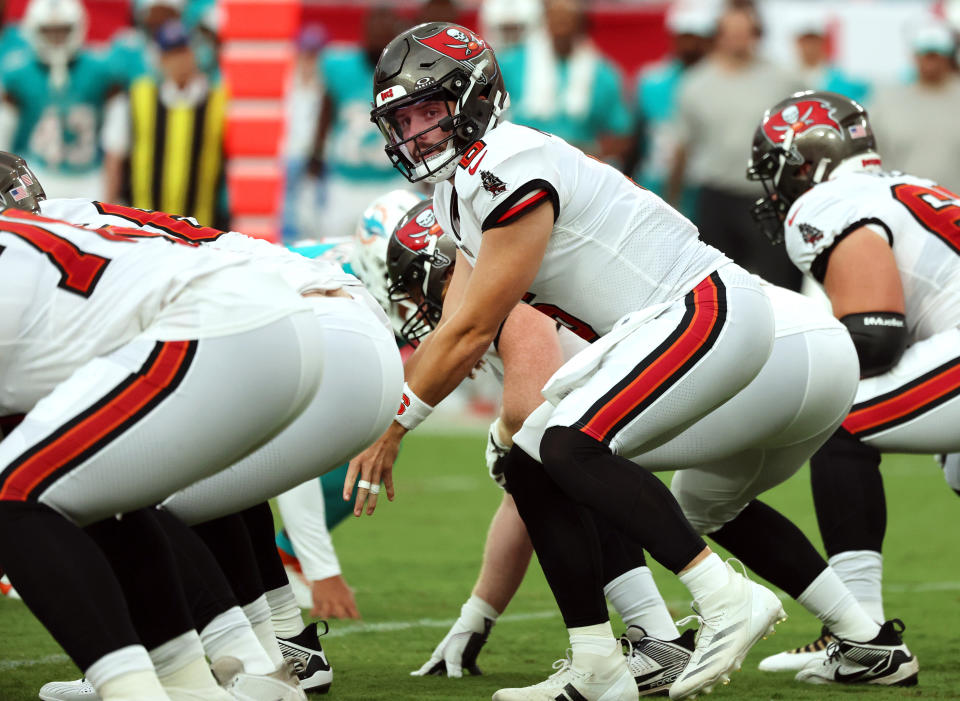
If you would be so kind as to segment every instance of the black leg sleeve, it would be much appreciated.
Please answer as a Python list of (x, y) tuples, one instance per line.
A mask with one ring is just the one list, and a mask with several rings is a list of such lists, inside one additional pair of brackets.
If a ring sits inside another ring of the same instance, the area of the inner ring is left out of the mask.
[(264, 594), (265, 590), (251, 540), (243, 516), (234, 514), (193, 526), (193, 530), (203, 541), (214, 555), (241, 606), (249, 604)]
[(811, 458), (811, 482), (816, 512), (822, 538), (828, 557), (844, 552), (856, 550), (869, 550), (881, 552), (886, 525), (886, 510), (884, 488), (879, 467), (881, 456), (878, 450), (863, 443), (841, 427)]
[(760, 576), (782, 589), (795, 599), (808, 587), (825, 568), (827, 564), (801, 530), (787, 518), (771, 507), (755, 499), (749, 503), (737, 517), (709, 536), (718, 543), (727, 549)]
[(675, 573), (680, 572), (707, 546), (686, 519), (670, 490), (654, 475), (626, 459), (611, 453), (607, 446), (574, 428), (555, 426), (545, 431), (540, 448), (544, 468), (564, 492), (578, 503), (606, 515), (626, 537), (634, 540), (656, 560)]
[(109, 518), (91, 525), (85, 529), (105, 553), (124, 591), (133, 624), (145, 647), (150, 650), (195, 628), (183, 589), (171, 546), (151, 509), (142, 509), (123, 515), (122, 519)]
[(33, 502), (0, 501), (0, 564), (28, 607), (81, 670), (85, 670), (105, 655), (131, 645), (141, 644), (133, 626), (122, 589), (104, 553), (87, 533), (47, 506)]
[(609, 519), (597, 512), (593, 512), (594, 520), (600, 543), (603, 572), (603, 581), (605, 585), (627, 572), (634, 569), (645, 565), (645, 558), (643, 548), (635, 541), (625, 537)]
[(167, 538), (171, 544), (188, 605), (197, 630), (202, 631), (216, 616), (239, 604), (230, 585), (212, 553), (203, 541), (193, 530), (167, 511), (160, 509), (154, 513)]
[(247, 527), (265, 591), (270, 591), (287, 585), (289, 581), (278, 551), (276, 544), (273, 516), (269, 503), (265, 502), (241, 512)]
[(591, 514), (588, 510), (569, 499), (549, 477), (542, 466), (518, 447), (514, 446), (505, 458), (504, 474), (520, 515), (526, 526), (544, 574), (553, 592), (567, 627), (578, 627), (603, 623), (609, 619), (602, 591), (602, 565), (600, 560), (599, 543)]

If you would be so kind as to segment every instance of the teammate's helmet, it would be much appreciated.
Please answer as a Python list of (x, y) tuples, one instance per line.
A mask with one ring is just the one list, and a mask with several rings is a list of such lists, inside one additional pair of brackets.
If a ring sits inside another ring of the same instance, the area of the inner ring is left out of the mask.
[[(502, 113), (510, 103), (500, 69), (493, 51), (477, 34), (462, 26), (444, 22), (432, 22), (419, 25), (400, 34), (389, 43), (381, 55), (374, 74), (374, 107), (370, 118), (380, 129), (387, 142), (386, 151), (395, 168), (412, 182), (424, 180), (433, 184), (447, 179), (453, 174), (458, 158), (474, 143), (498, 123)], [(436, 100), (443, 101), (447, 113), (433, 125), (415, 134), (405, 136), (396, 117), (397, 110), (422, 102)], [(441, 137), (438, 143), (422, 147), (421, 142), (427, 135)], [(429, 134), (439, 128), (440, 134)]]
[(40, 202), (46, 199), (45, 193), (39, 181), (24, 159), (12, 153), (0, 151), (0, 197), (3, 207), (10, 207), (30, 211), (36, 214), (40, 212)]
[(753, 215), (766, 235), (775, 243), (783, 241), (782, 222), (793, 202), (811, 187), (825, 180), (843, 164), (850, 164), (855, 157), (854, 170), (880, 165), (873, 133), (863, 106), (840, 94), (822, 91), (803, 91), (792, 95), (766, 111), (755, 133), (746, 178), (762, 182), (766, 195), (754, 205)]
[(81, 0), (30, 0), (25, 11), (21, 27), (24, 35), (42, 62), (50, 64), (64, 64), (72, 58), (84, 44), (87, 31), (87, 14)]
[(394, 229), (413, 206), (424, 201), (424, 196), (407, 190), (394, 190), (375, 199), (362, 214), (354, 234), (354, 243), (349, 262), (352, 270), (388, 315), (395, 332), (399, 336), (406, 316), (413, 313), (413, 309), (402, 309), (391, 301), (389, 290), (390, 284), (386, 263), (388, 242)]
[(456, 246), (450, 237), (446, 236), (437, 222), (432, 200), (427, 200), (414, 206), (402, 219), (394, 230), (387, 247), (387, 268), (391, 282), (390, 295), (392, 301), (412, 303), (416, 307), (415, 312), (407, 317), (401, 329), (401, 337), (414, 346), (435, 327), (441, 316), (444, 295), (456, 257)]

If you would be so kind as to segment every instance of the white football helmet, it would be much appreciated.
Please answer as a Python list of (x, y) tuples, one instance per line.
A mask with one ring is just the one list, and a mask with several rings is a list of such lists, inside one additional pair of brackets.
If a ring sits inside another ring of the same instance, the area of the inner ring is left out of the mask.
[(422, 195), (408, 190), (397, 189), (387, 193), (374, 200), (361, 215), (354, 234), (354, 244), (349, 263), (354, 273), (385, 311), (395, 332), (399, 336), (406, 317), (417, 310), (410, 301), (392, 302), (389, 293), (390, 282), (386, 265), (387, 246), (393, 231), (398, 223), (414, 205), (426, 198)]
[(86, 38), (88, 23), (87, 12), (80, 0), (29, 0), (21, 25), (23, 34), (40, 60), (51, 67), (51, 78), (55, 85), (62, 85), (66, 80), (67, 67), (69, 63), (82, 47)]

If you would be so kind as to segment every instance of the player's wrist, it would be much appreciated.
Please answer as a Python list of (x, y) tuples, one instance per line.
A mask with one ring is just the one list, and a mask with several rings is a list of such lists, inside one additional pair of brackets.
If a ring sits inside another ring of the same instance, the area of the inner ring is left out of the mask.
[(482, 619), (489, 619), (495, 622), (500, 614), (493, 606), (483, 599), (475, 594), (472, 594), (468, 600), (463, 605), (461, 609), (461, 616), (466, 618), (475, 619), (479, 619), (479, 623), (482, 624)]
[[(411, 431), (430, 415), (435, 408), (428, 404), (418, 397), (412, 390), (407, 383), (404, 383), (400, 406), (394, 419), (394, 424), (402, 428), (406, 431)], [(391, 428), (395, 428), (392, 424)]]

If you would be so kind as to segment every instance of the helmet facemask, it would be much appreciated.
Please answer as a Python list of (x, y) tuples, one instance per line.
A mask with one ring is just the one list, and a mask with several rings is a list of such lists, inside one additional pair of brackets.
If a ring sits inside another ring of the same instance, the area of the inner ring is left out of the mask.
[[(442, 77), (437, 83), (431, 82), (422, 89), (392, 100), (373, 110), (371, 118), (377, 125), (387, 142), (385, 150), (393, 165), (411, 182), (425, 181), (436, 184), (452, 176), (459, 158), (499, 117), (501, 109), (485, 99), (482, 83), (484, 63), (480, 63), (468, 77), (462, 70), (455, 70)], [(405, 138), (397, 115), (401, 110), (436, 101), (444, 106), (445, 114), (432, 125)], [(427, 146), (421, 146), (417, 141), (437, 130), (443, 135), (437, 142)], [(476, 90), (480, 99), (470, 100)]]
[(408, 314), (400, 331), (401, 337), (412, 346), (418, 345), (421, 340), (436, 327), (441, 318), (443, 303), (452, 263), (451, 259), (437, 249), (438, 237), (433, 237), (429, 247), (418, 254), (399, 274), (389, 289), (390, 298), (393, 303), (403, 303), (413, 311)]

